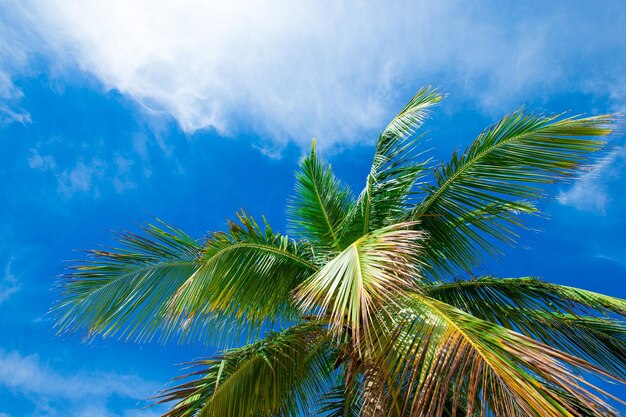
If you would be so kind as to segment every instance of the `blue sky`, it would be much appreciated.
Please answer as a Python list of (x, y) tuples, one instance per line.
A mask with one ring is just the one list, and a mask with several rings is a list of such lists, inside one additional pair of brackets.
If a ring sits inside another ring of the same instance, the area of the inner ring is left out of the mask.
[[(442, 159), (468, 144), (483, 128), (521, 105), (547, 113), (591, 114), (626, 111), (626, 6), (621, 2), (525, 2), (504, 7), (502, 2), (427, 2), (387, 5), (382, 2), (258, 2), (245, 6), (186, 1), (168, 3), (140, 1), (75, 2), (71, 1), (0, 1), (0, 394), (0, 416), (152, 416), (159, 410), (140, 410), (136, 405), (178, 372), (175, 364), (213, 353), (211, 347), (142, 345), (105, 340), (82, 344), (80, 335), (55, 336), (47, 311), (58, 295), (52, 286), (69, 261), (83, 256), (79, 251), (111, 243), (109, 230), (134, 229), (156, 215), (199, 237), (219, 228), (241, 207), (255, 215), (265, 214), (275, 227), (284, 230), (286, 206), (298, 161), (314, 136), (339, 175), (358, 190), (363, 183), (377, 134), (421, 85), (438, 85), (449, 95), (426, 126), (433, 157)], [(626, 145), (621, 133), (611, 138), (609, 150), (597, 164), (573, 183), (556, 185), (541, 207), (550, 219), (531, 219), (536, 232), (522, 235), (519, 246), (483, 270), (506, 276), (532, 275), (626, 298), (626, 182)]]

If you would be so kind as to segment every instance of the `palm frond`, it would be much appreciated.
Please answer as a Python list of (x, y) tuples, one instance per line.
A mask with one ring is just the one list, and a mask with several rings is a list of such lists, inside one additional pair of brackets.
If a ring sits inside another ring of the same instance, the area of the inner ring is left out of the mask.
[[(581, 403), (598, 415), (615, 416), (620, 414), (604, 398), (605, 393), (583, 380), (579, 374), (580, 370), (609, 378), (609, 374), (594, 365), (500, 326), (474, 317), (450, 305), (420, 294), (414, 294), (403, 312), (405, 323), (401, 327), (399, 337), (393, 338), (385, 351), (385, 359), (380, 366), (386, 370), (389, 380), (404, 385), (404, 395), (395, 399), (402, 409), (401, 415), (420, 416), (444, 416), (451, 386), (455, 391), (451, 415), (455, 415), (458, 401), (465, 397), (468, 416), (477, 411), (480, 416), (496, 415), (504, 417), (515, 416), (557, 417), (582, 415), (577, 410)], [(389, 409), (394, 410), (398, 405), (391, 403)]]
[(328, 359), (333, 351), (330, 339), (321, 326), (307, 322), (277, 333), (271, 333), (264, 339), (243, 347), (229, 350), (214, 358), (195, 361), (190, 367), (194, 371), (176, 379), (185, 381), (178, 385), (168, 389), (157, 397), (157, 404), (176, 402), (172, 409), (163, 417), (212, 416), (237, 417), (262, 416), (295, 416), (307, 410), (332, 379), (332, 370)]
[(626, 317), (626, 300), (572, 287), (550, 283), (533, 277), (509, 278), (498, 278), (491, 276), (486, 276), (475, 279), (435, 284), (424, 287), (425, 294), (490, 321), (498, 321), (498, 317), (493, 314), (493, 307), (500, 305), (507, 305), (530, 311), (535, 310), (542, 310), (548, 312), (559, 312), (577, 315), (599, 314), (606, 315), (616, 314)]
[(613, 319), (538, 311), (526, 313), (525, 311), (516, 311), (510, 315), (518, 331), (540, 341), (558, 349), (574, 355), (598, 366), (614, 375), (626, 379), (626, 325), (622, 322)]
[(315, 142), (313, 142), (310, 154), (301, 161), (299, 170), (296, 174), (296, 181), (295, 196), (292, 201), (289, 212), (288, 224), (290, 232), (310, 241), (321, 259), (324, 254), (335, 253), (342, 250), (340, 239), (341, 226), (345, 220), (351, 204), (350, 190), (333, 173), (330, 165), (323, 162), (317, 155), (315, 149)]
[(474, 316), (522, 333), (551, 346), (583, 358), (620, 377), (626, 377), (626, 327), (623, 323), (612, 318), (616, 314), (626, 315), (626, 301), (588, 291), (547, 283), (533, 278), (499, 279), (492, 277), (483, 277), (479, 279), (435, 285), (425, 288), (425, 294), (461, 309)]
[(141, 341), (151, 340), (159, 329), (174, 330), (167, 325), (165, 306), (169, 298), (196, 270), (199, 265), (198, 257), (201, 247), (198, 242), (180, 230), (159, 221), (157, 225), (148, 225), (143, 228), (145, 236), (132, 233), (122, 233), (116, 237), (122, 248), (90, 251), (88, 259), (73, 267), (71, 272), (63, 277), (60, 286), (62, 293), (60, 301), (52, 308), (57, 317), (56, 325), (60, 332), (86, 329), (89, 335), (100, 334), (104, 336), (116, 335)]
[(294, 288), (315, 271), (310, 247), (274, 233), (268, 224), (263, 231), (251, 217), (243, 213), (238, 216), (240, 224), (230, 221), (228, 232), (213, 232), (203, 245), (181, 231), (161, 222), (159, 226), (149, 225), (143, 229), (145, 236), (131, 233), (122, 234), (118, 238), (122, 248), (90, 251), (91, 258), (75, 267), (62, 281), (63, 299), (53, 308), (58, 317), (57, 325), (61, 331), (87, 329), (90, 335), (117, 336), (142, 342), (151, 340), (157, 335), (162, 342), (172, 337), (196, 338), (205, 341), (208, 336), (216, 335), (224, 339), (235, 326), (239, 337), (248, 330), (250, 336), (261, 329), (262, 323), (296, 318), (297, 308), (293, 306), (290, 295)]
[(362, 331), (366, 336), (374, 316), (373, 312), (381, 308), (387, 303), (393, 303), (399, 295), (411, 288), (415, 289), (416, 280), (420, 277), (418, 256), (420, 249), (419, 243), (423, 237), (422, 233), (411, 229), (413, 223), (403, 223), (372, 231), (353, 243), (299, 286), (296, 292), (296, 297), (303, 311), (311, 312), (319, 317), (329, 321), (332, 330), (338, 335), (348, 328), (358, 346)]
[(319, 406), (315, 415), (323, 417), (360, 417), (362, 405), (361, 384), (359, 381), (355, 381), (347, 387), (342, 383), (333, 387), (330, 391), (324, 394), (321, 398)]
[(380, 156), (380, 160), (375, 159), (375, 163), (379, 163), (383, 164), (394, 158), (394, 149), (398, 143), (400, 143), (415, 133), (416, 129), (420, 127), (428, 116), (427, 110), (441, 101), (444, 97), (434, 88), (429, 86), (421, 88), (402, 110), (399, 114), (395, 116), (382, 133), (377, 148), (376, 154)]
[[(485, 254), (494, 255), (499, 253), (497, 246), (489, 239), (508, 240), (514, 236), (508, 227), (522, 225), (511, 221), (511, 214), (529, 212), (522, 206), (516, 206), (520, 200), (532, 201), (542, 196), (541, 184), (549, 183), (574, 175), (589, 154), (602, 148), (605, 142), (591, 138), (608, 136), (612, 131), (613, 116), (607, 115), (584, 118), (571, 118), (546, 117), (528, 114), (521, 110), (508, 115), (483, 133), (460, 155), (455, 153), (450, 161), (434, 171), (436, 184), (425, 187), (426, 198), (413, 210), (411, 219), (421, 219), (423, 228), (429, 233), (430, 240), (425, 252), (425, 261), (435, 269), (452, 272), (457, 268), (469, 271)], [(485, 218), (481, 215), (489, 205), (498, 207), (497, 211), (491, 210), (488, 230), (479, 228)], [(487, 233), (487, 238), (476, 239), (476, 232)]]
[(410, 200), (416, 183), (426, 170), (427, 161), (416, 161), (415, 149), (421, 137), (412, 138), (415, 132), (422, 124), (429, 113), (429, 109), (436, 105), (444, 97), (431, 87), (425, 87), (420, 90), (397, 116), (393, 119), (380, 136), (377, 143), (370, 172), (366, 180), (366, 185), (361, 193), (350, 217), (349, 225), (344, 229), (345, 239), (350, 242), (371, 231), (400, 221), (410, 204)]
[(291, 294), (294, 289), (315, 271), (316, 267), (312, 262), (312, 248), (304, 243), (300, 243), (274, 232), (266, 222), (263, 230), (250, 215), (238, 214), (239, 223), (229, 222), (228, 232), (212, 233), (202, 247), (198, 269), (179, 288), (168, 303), (168, 314), (173, 324), (178, 323), (186, 328), (187, 335), (202, 334), (212, 325), (211, 331), (226, 334), (230, 331), (240, 334), (246, 328), (253, 333), (261, 329), (263, 324), (280, 320), (295, 320), (298, 315), (297, 308), (293, 305)]

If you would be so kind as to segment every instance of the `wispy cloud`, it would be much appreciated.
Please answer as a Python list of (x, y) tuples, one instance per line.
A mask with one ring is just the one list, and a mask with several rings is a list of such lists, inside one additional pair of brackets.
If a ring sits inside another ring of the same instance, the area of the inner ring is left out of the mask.
[(611, 202), (610, 183), (618, 179), (622, 179), (624, 174), (626, 174), (626, 146), (616, 148), (611, 152), (597, 164), (593, 166), (578, 179), (570, 188), (559, 193), (558, 199), (561, 204), (572, 206), (580, 210), (605, 214)]
[(20, 105), (23, 97), (23, 92), (13, 81), (13, 77), (28, 71), (29, 57), (39, 48), (29, 34), (31, 31), (19, 24), (15, 24), (18, 17), (9, 3), (1, 3), (0, 8), (0, 125), (18, 122), (23, 124), (31, 121), (29, 112)]
[(59, 192), (64, 196), (68, 197), (76, 193), (90, 193), (96, 196), (99, 194), (96, 183), (99, 179), (103, 178), (106, 166), (101, 160), (94, 158), (88, 164), (79, 160), (74, 167), (65, 170), (57, 175)]
[(113, 186), (117, 193), (122, 193), (130, 189), (134, 189), (136, 185), (132, 178), (132, 168), (135, 160), (119, 155), (114, 158), (115, 172), (116, 174), (112, 181)]
[(95, 75), (108, 88), (117, 89), (138, 100), (148, 111), (173, 115), (187, 132), (211, 126), (227, 136), (247, 129), (266, 135), (276, 147), (291, 141), (305, 145), (316, 135), (323, 146), (350, 145), (362, 140), (362, 134), (381, 125), (404, 97), (408, 84), (441, 83), (450, 91), (476, 101), (486, 111), (501, 113), (522, 102), (568, 91), (582, 91), (610, 66), (623, 78), (625, 68), (620, 56), (625, 50), (620, 40), (626, 37), (626, 30), (622, 24), (626, 12), (619, 2), (607, 2), (601, 7), (583, 2), (546, 5), (540, 2), (515, 5), (492, 2), (462, 6), (453, 1), (381, 3), (262, 0), (250, 2), (211, 2), (188, 0), (179, 2), (110, 0), (106, 2), (40, 1), (15, 2), (18, 24), (28, 29), (26, 36), (14, 45), (30, 45), (36, 37), (43, 53), (53, 56), (56, 64), (76, 66)]
[(31, 148), (31, 156), (28, 160), (29, 167), (35, 169), (43, 171), (50, 171), (55, 170), (57, 165), (55, 160), (52, 155), (41, 155), (39, 150), (35, 148)]
[(4, 273), (2, 279), (0, 279), (0, 305), (7, 300), (13, 295), (18, 292), (21, 286), (19, 281), (12, 271), (13, 257), (7, 263), (4, 269)]
[[(143, 400), (153, 394), (159, 388), (158, 384), (133, 375), (128, 375), (109, 372), (93, 371), (79, 371), (70, 374), (56, 370), (43, 363), (37, 355), (23, 355), (15, 351), (4, 351), (0, 349), (0, 385), (16, 395), (23, 396), (29, 398), (37, 410), (37, 415), (51, 416), (103, 416), (112, 417), (116, 414), (107, 408), (107, 400), (113, 396), (138, 401)], [(134, 416), (153, 416), (155, 410), (149, 410), (145, 412), (137, 411), (133, 408), (126, 411), (123, 415)]]
[(13, 83), (9, 75), (0, 68), (0, 125), (16, 122), (22, 123), (22, 124), (31, 122), (30, 114), (20, 106), (20, 101), (23, 96), (23, 92)]
[[(108, 188), (120, 194), (135, 188), (137, 179), (149, 176), (150, 172), (145, 172), (146, 160), (148, 156), (146, 147), (141, 152), (131, 149), (131, 144), (127, 144), (126, 149), (114, 149), (102, 140), (88, 145), (84, 142), (74, 142), (69, 139), (62, 140), (55, 138), (50, 140), (37, 142), (29, 151), (29, 155), (25, 161), (29, 168), (51, 177), (56, 184), (56, 192), (64, 198), (69, 198), (79, 195), (95, 197), (99, 197), (101, 192)], [(137, 166), (137, 158), (141, 159), (141, 163)]]

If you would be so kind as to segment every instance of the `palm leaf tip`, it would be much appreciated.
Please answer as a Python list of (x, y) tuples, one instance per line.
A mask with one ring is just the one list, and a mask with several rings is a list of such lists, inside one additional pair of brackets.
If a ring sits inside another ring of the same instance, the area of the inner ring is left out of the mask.
[(158, 220), (158, 224), (142, 227), (143, 234), (126, 232), (115, 234), (120, 247), (106, 250), (91, 250), (86, 260), (71, 267), (71, 271), (62, 277), (60, 285), (62, 296), (52, 310), (56, 317), (56, 325), (60, 332), (86, 329), (89, 337), (99, 334), (105, 336), (117, 335), (142, 341), (150, 340), (160, 331), (171, 332), (177, 329), (167, 324), (165, 307), (169, 295), (195, 271), (200, 247), (199, 243), (179, 229)]
[(380, 138), (379, 146), (388, 146), (395, 142), (402, 140), (413, 134), (418, 127), (422, 124), (428, 115), (429, 109), (438, 104), (444, 97), (437, 89), (429, 86), (420, 89), (401, 111), (398, 115), (396, 115), (383, 131)]
[(341, 250), (340, 234), (342, 225), (352, 203), (351, 190), (334, 175), (330, 165), (321, 160), (317, 155), (313, 146), (310, 154), (301, 161), (299, 170), (296, 174), (296, 180), (295, 195), (290, 202), (288, 228), (290, 232), (310, 241), (318, 253), (328, 253)]

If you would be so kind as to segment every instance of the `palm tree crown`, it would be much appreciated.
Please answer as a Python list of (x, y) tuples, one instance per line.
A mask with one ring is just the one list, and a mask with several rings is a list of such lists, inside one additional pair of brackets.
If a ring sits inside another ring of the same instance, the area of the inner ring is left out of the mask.
[(435, 89), (423, 88), (379, 135), (371, 169), (358, 196), (334, 175), (329, 165), (319, 158), (314, 146), (301, 162), (289, 211), (289, 236), (275, 232), (263, 218), (262, 225), (242, 211), (224, 232), (215, 232), (200, 241), (165, 223), (146, 226), (142, 234), (119, 234), (120, 248), (96, 250), (62, 279), (62, 295), (55, 309), (59, 331), (83, 330), (90, 335), (114, 336), (141, 341), (180, 339), (226, 344), (243, 343), (242, 347), (228, 348), (217, 356), (192, 362), (191, 372), (157, 398), (157, 402), (174, 402), (167, 416), (399, 416), (617, 416), (616, 398), (582, 379), (589, 374), (624, 383), (626, 378), (626, 300), (530, 278), (463, 277), (485, 260), (500, 253), (501, 244), (514, 245), (524, 216), (539, 213), (534, 202), (543, 196), (542, 186), (574, 175), (590, 154), (603, 148), (602, 138), (613, 132), (614, 116), (548, 117), (523, 111), (514, 111), (481, 133), (463, 153), (454, 153), (450, 161), (437, 166), (417, 152), (421, 137), (415, 131), (442, 97)]

